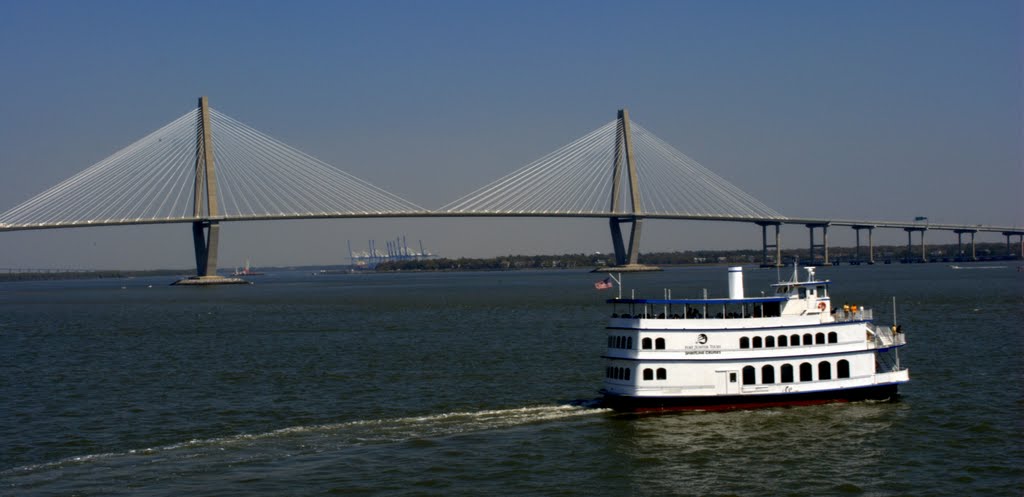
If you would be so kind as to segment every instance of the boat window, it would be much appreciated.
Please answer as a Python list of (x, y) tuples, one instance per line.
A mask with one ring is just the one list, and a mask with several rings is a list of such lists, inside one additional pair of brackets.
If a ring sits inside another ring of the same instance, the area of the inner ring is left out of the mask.
[(818, 364), (819, 379), (824, 380), (831, 379), (831, 364), (827, 361), (823, 361)]
[(780, 347), (784, 347), (788, 346), (788, 337), (784, 335), (780, 335), (778, 338), (778, 346)]
[(737, 380), (737, 376), (735, 372), (730, 372), (729, 375), (729, 379), (730, 383), (735, 383)]
[(663, 380), (667, 379), (667, 373), (665, 368), (658, 368), (657, 371), (657, 379), (659, 380)]
[(655, 349), (662, 350), (666, 348), (665, 343), (665, 339), (663, 338), (656, 338), (655, 343)]
[(642, 341), (642, 348), (645, 349), (651, 349), (652, 347), (652, 342), (651, 338), (643, 338)]
[(767, 336), (769, 337), (765, 337), (765, 347), (774, 347), (775, 345), (775, 338), (772, 336)]
[(626, 346), (627, 349), (632, 349), (633, 347), (633, 342), (632, 337), (627, 337)]
[(810, 334), (808, 333), (803, 335), (803, 344), (806, 345), (811, 345), (814, 343), (813, 338), (814, 337)]
[(802, 299), (806, 299), (807, 297), (807, 291), (806, 287), (799, 287), (799, 298)]
[(766, 365), (762, 367), (761, 376), (762, 374), (762, 384), (771, 384), (775, 383), (774, 374), (774, 367), (770, 365)]
[(815, 335), (815, 344), (824, 344), (825, 342), (825, 334), (820, 332)]
[(624, 368), (624, 379), (626, 380), (630, 380), (630, 375), (631, 369), (629, 368)]
[(792, 346), (799, 346), (801, 342), (800, 341), (800, 336), (796, 334), (790, 336), (791, 347)]
[(739, 343), (739, 347), (742, 349), (746, 349), (750, 348), (750, 341), (748, 337), (741, 337)]
[(800, 363), (800, 381), (813, 381), (813, 369), (811, 363)]
[(760, 337), (753, 337), (753, 347), (756, 348), (762, 348), (762, 338)]
[(653, 380), (654, 376), (653, 375), (653, 370), (649, 368), (645, 368), (643, 371), (643, 380), (644, 380), (648, 381)]
[(794, 380), (793, 370), (793, 366), (789, 364), (783, 364), (780, 369), (780, 379), (781, 383), (792, 383)]
[(763, 317), (777, 317), (781, 315), (781, 307), (779, 302), (770, 302), (763, 304), (762, 309)]
[(845, 359), (837, 362), (837, 378), (850, 378), (850, 371), (849, 362)]
[(817, 292), (816, 292), (818, 297), (821, 298), (827, 297), (826, 287), (823, 285), (821, 285), (816, 287)]
[(828, 343), (837, 343), (838, 341), (837, 333), (835, 332), (829, 332), (828, 335), (828, 340), (827, 338)]
[(756, 383), (755, 378), (755, 368), (752, 366), (745, 366), (742, 371), (743, 377), (743, 385), (751, 385)]
[(779, 286), (777, 289), (777, 294), (785, 294), (789, 292), (789, 287), (787, 286)]

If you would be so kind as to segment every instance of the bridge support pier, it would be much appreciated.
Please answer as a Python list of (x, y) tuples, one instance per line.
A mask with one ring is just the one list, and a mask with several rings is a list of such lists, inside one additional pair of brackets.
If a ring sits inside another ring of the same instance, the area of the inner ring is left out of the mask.
[[(627, 217), (625, 218), (610, 218), (609, 222), (615, 255), (615, 266), (638, 265), (639, 243), (642, 227), (641, 220), (635, 218)], [(631, 223), (628, 248), (625, 244), (621, 227), (623, 223)]]
[(866, 229), (868, 232), (868, 264), (874, 264), (873, 241), (873, 230), (876, 226), (868, 225), (855, 225), (851, 228), (855, 230), (856, 240), (856, 259), (858, 264), (862, 261), (860, 249), (861, 248), (860, 241), (860, 231)]
[(909, 227), (904, 229), (908, 235), (908, 242), (905, 262), (916, 262), (913, 254), (912, 239), (912, 232), (920, 232), (920, 262), (928, 262), (926, 251), (926, 247), (924, 239), (924, 234), (927, 228), (921, 227)]
[[(761, 227), (762, 233), (762, 252), (761, 267), (780, 267), (782, 263), (780, 243), (780, 222), (763, 221), (755, 223)], [(767, 230), (768, 226), (774, 226), (774, 243), (769, 245)], [(773, 263), (769, 263), (768, 249), (774, 249), (774, 259)]]
[[(822, 264), (825, 265), (830, 265), (829, 259), (828, 244), (827, 231), (829, 224), (827, 223), (822, 223), (818, 224), (808, 224), (804, 225), (809, 229), (810, 238), (809, 265), (816, 265), (816, 248), (822, 248), (823, 253)], [(814, 230), (817, 228), (822, 228), (822, 244), (815, 244)]]
[(197, 277), (202, 278), (208, 278), (216, 275), (217, 267), (217, 258), (219, 239), (219, 225), (217, 222), (204, 221), (192, 223), (192, 228), (197, 270)]
[(968, 258), (963, 249), (962, 245), (962, 235), (966, 233), (971, 235), (970, 243), (971, 245), (971, 252), (969, 260), (973, 261), (977, 260), (975, 246), (975, 234), (978, 230), (963, 229), (954, 230), (958, 237), (958, 249), (957, 260), (967, 260)]
[[(1024, 232), (1018, 231), (1007, 231), (1002, 233), (1006, 238), (1006, 256), (1011, 257), (1024, 258)], [(1020, 248), (1019, 253), (1015, 255), (1011, 247), (1011, 236), (1018, 236), (1019, 238), (1018, 244)]]

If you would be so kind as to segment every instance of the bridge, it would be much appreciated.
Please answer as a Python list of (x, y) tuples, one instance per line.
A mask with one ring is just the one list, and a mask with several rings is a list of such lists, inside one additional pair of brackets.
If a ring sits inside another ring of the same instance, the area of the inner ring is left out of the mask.
[(780, 225), (804, 225), (809, 231), (811, 258), (829, 264), (828, 228), (845, 227), (856, 230), (859, 257), (861, 230), (868, 234), (868, 262), (874, 262), (873, 229), (881, 228), (906, 230), (910, 254), (914, 232), (919, 234), (922, 260), (927, 259), (923, 234), (931, 229), (956, 233), (963, 254), (962, 235), (969, 234), (973, 259), (975, 233), (994, 232), (1004, 234), (1009, 256), (1012, 237), (1018, 237), (1019, 256), (1024, 257), (1024, 230), (1017, 227), (802, 218), (788, 217), (768, 207), (630, 120), (628, 111), (620, 110), (616, 118), (574, 141), (473, 192), (436, 209), (424, 208), (320, 161), (210, 107), (206, 97), (200, 97), (198, 107), (103, 160), (0, 215), (0, 231), (175, 223), (192, 223), (198, 282), (215, 282), (220, 222), (294, 219), (416, 217), (575, 217), (608, 219), (617, 270), (646, 270), (638, 262), (643, 220), (654, 219), (721, 221), (753, 224), (762, 227), (762, 263), (781, 263)]

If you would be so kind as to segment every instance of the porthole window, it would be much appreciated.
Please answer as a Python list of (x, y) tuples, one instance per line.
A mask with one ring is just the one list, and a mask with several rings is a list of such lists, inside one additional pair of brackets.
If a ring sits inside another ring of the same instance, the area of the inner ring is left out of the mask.
[(667, 373), (665, 368), (658, 368), (657, 371), (657, 379), (659, 380), (663, 380), (667, 379)]
[(649, 381), (653, 380), (654, 377), (653, 370), (649, 368), (645, 368), (643, 371), (643, 380)]
[(767, 336), (769, 337), (765, 337), (765, 347), (775, 347), (775, 338), (772, 336)]
[(838, 341), (838, 337), (836, 332), (829, 332), (827, 338), (828, 343), (837, 343)]
[(750, 348), (750, 341), (748, 337), (741, 337), (740, 340), (739, 345), (740, 349), (746, 349)]
[(778, 338), (778, 346), (781, 347), (787, 347), (788, 345), (788, 337), (784, 335), (780, 335)]
[(660, 350), (666, 349), (665, 344), (665, 339), (663, 338), (656, 338), (655, 343), (655, 349)]
[(820, 332), (815, 335), (815, 344), (825, 344), (825, 334)]
[(818, 366), (819, 379), (824, 380), (831, 379), (831, 364), (827, 361), (821, 361)]
[(755, 368), (752, 366), (745, 366), (742, 371), (743, 379), (743, 385), (751, 385), (756, 383), (755, 374)]
[(632, 337), (627, 337), (626, 346), (627, 349), (632, 349), (633, 347), (633, 343)]
[(646, 350), (651, 349), (652, 347), (652, 340), (649, 338), (643, 338), (641, 342), (642, 344), (642, 348)]
[(796, 334), (790, 336), (790, 341), (792, 346), (798, 346), (801, 344), (800, 340), (800, 336)]
[(809, 363), (800, 363), (800, 381), (813, 381), (813, 366)]
[(630, 368), (624, 368), (624, 380), (630, 380), (630, 376), (631, 370)]
[(848, 360), (839, 360), (837, 363), (837, 378), (850, 378), (850, 368)]
[(761, 337), (753, 337), (753, 347), (756, 348), (762, 348), (763, 345)]
[(803, 344), (806, 345), (811, 345), (814, 343), (812, 335), (808, 333), (803, 335)]
[(774, 367), (770, 365), (763, 366), (761, 371), (762, 379), (762, 384), (771, 384), (775, 383), (774, 372)]

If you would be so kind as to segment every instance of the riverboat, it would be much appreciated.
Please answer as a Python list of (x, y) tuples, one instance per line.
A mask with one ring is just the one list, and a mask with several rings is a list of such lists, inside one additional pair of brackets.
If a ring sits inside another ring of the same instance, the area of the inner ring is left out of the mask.
[(694, 299), (673, 299), (667, 290), (664, 299), (620, 298), (607, 300), (614, 308), (607, 326), (606, 376), (602, 392), (604, 405), (620, 410), (635, 411), (684, 410), (725, 410), (869, 400), (895, 400), (898, 385), (909, 381), (909, 370), (900, 364), (899, 351), (907, 342), (901, 327), (895, 324), (888, 326), (873, 324), (873, 311), (857, 305), (834, 306), (830, 296), (830, 281), (816, 278), (814, 268), (806, 268), (807, 278), (800, 282), (795, 266), (791, 280), (772, 285), (773, 295), (758, 297), (744, 297), (742, 267), (729, 267), (729, 298), (706, 298)]

